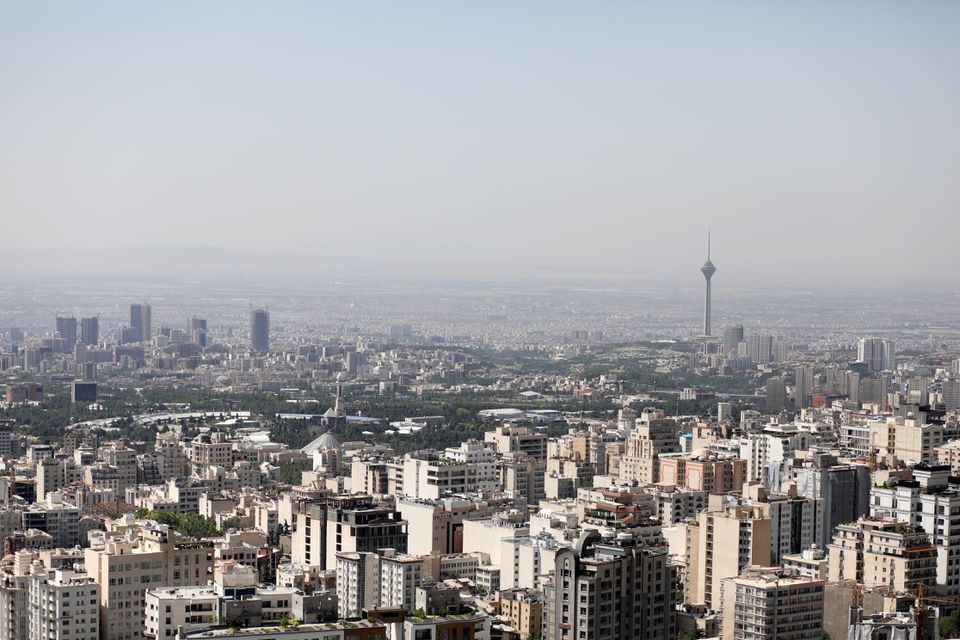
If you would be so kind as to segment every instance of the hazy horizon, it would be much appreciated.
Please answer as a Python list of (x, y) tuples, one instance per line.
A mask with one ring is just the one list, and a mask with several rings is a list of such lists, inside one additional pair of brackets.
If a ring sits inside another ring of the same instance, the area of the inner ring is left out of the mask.
[[(716, 291), (775, 280), (818, 287), (869, 282), (905, 287), (954, 282), (949, 265), (960, 224), (957, 213), (960, 129), (955, 120), (960, 66), (960, 4), (944, 2), (759, 3), (636, 6), (631, 4), (246, 3), (4, 3), (0, 3), (0, 200), (4, 237), (19, 249), (0, 261), (4, 272), (83, 273), (76, 249), (216, 247), (218, 251), (292, 256), (301, 270), (333, 261), (399, 278), (446, 269), (479, 277), (566, 276), (630, 278), (697, 283), (711, 229)], [(211, 269), (253, 271), (260, 265), (220, 264), (211, 257)], [(110, 272), (112, 265), (91, 260), (90, 269)], [(284, 264), (263, 264), (264, 270), (280, 273)]]

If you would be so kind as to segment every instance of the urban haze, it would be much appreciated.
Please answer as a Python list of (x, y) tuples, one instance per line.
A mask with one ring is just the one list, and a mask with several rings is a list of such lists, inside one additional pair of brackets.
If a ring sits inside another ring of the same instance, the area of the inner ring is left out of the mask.
[(931, 640), (960, 638), (960, 320), (956, 270), (960, 78), (960, 5), (951, 2), (633, 3), (5, 2), (0, 4), (0, 640)]

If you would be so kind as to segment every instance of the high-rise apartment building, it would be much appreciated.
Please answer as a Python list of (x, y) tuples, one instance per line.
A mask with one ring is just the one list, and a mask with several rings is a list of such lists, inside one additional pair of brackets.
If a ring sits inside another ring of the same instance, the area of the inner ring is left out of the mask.
[(338, 608), (338, 615), (342, 618), (359, 618), (365, 609), (377, 606), (380, 592), (379, 563), (379, 556), (372, 552), (342, 552), (336, 554), (336, 561)]
[(423, 558), (402, 554), (391, 553), (379, 557), (379, 575), (380, 589), (377, 606), (401, 609), (411, 611), (415, 609), (416, 588), (423, 584)]
[(945, 380), (942, 384), (942, 400), (946, 410), (949, 411), (960, 409), (960, 379)]
[(56, 317), (56, 329), (58, 336), (65, 341), (67, 349), (72, 351), (73, 347), (77, 342), (77, 319), (74, 317)]
[(746, 357), (754, 364), (765, 364), (770, 363), (773, 359), (773, 340), (772, 336), (766, 335), (749, 335), (746, 340)]
[(924, 463), (933, 465), (937, 460), (937, 450), (945, 441), (945, 426), (939, 423), (925, 422), (923, 418), (895, 416), (882, 421), (870, 421), (869, 426), (870, 447), (879, 458), (894, 456), (899, 460), (908, 464)]
[(501, 424), (493, 431), (487, 431), (484, 435), (484, 441), (492, 446), (501, 455), (513, 452), (526, 454), (536, 460), (545, 462), (547, 458), (547, 448), (548, 438), (546, 434), (524, 426), (514, 425), (505, 425)]
[(81, 318), (81, 342), (85, 345), (97, 345), (99, 338), (99, 320), (97, 316), (86, 318)]
[(336, 569), (337, 554), (347, 552), (374, 552), (380, 549), (390, 548), (400, 553), (407, 553), (407, 524), (399, 512), (390, 507), (374, 503), (371, 496), (356, 496), (332, 498), (306, 505), (297, 516), (291, 542), (292, 549), (291, 554), (295, 563), (316, 566), (329, 570)]
[(832, 465), (828, 463), (821, 466), (810, 465), (796, 470), (795, 475), (799, 495), (821, 498), (822, 502), (820, 513), (822, 524), (819, 528), (818, 547), (824, 550), (831, 541), (836, 529), (840, 524), (852, 522), (869, 513), (869, 494), (872, 483), (869, 469), (863, 465)]
[(722, 640), (771, 640), (778, 639), (801, 640), (822, 640), (823, 634), (824, 585), (822, 580), (799, 576), (785, 576), (780, 568), (753, 567), (744, 571), (741, 575), (725, 579), (723, 585)]
[(490, 515), (490, 510), (485, 504), (468, 500), (455, 498), (447, 498), (439, 501), (404, 499), (397, 499), (397, 509), (408, 524), (408, 552), (415, 555), (448, 554), (463, 552), (463, 522), (468, 519), (479, 519)]
[(38, 559), (33, 566), (29, 583), (29, 640), (99, 640), (100, 635), (99, 618), (99, 587), (89, 575), (68, 570), (45, 568)]
[(724, 578), (739, 575), (744, 568), (751, 565), (770, 566), (772, 546), (772, 522), (760, 506), (736, 506), (721, 510), (707, 510), (698, 514), (695, 521), (687, 526), (687, 561), (688, 567), (685, 591), (687, 600), (696, 604), (704, 604), (714, 610), (720, 610), (722, 602), (721, 582)]
[(646, 407), (639, 416), (635, 427), (628, 437), (619, 470), (619, 477), (624, 480), (635, 480), (641, 484), (656, 484), (659, 480), (660, 454), (680, 453), (678, 428), (674, 420), (666, 418), (662, 410)]
[(51, 534), (53, 544), (59, 547), (69, 548), (81, 543), (79, 532), (79, 523), (81, 510), (74, 505), (64, 502), (59, 492), (52, 492), (43, 499), (30, 506), (23, 511), (23, 517), (24, 529), (36, 529)]
[(895, 346), (892, 340), (875, 337), (868, 337), (859, 339), (857, 361), (865, 363), (871, 372), (888, 371), (893, 369), (895, 360)]
[(937, 584), (949, 595), (960, 595), (960, 522), (956, 516), (960, 511), (960, 484), (950, 481), (951, 471), (950, 465), (935, 465), (918, 464), (913, 467), (913, 480), (898, 480), (883, 486), (873, 486), (870, 494), (871, 516), (876, 519), (894, 518), (903, 523), (917, 526), (929, 536), (937, 551)]
[(255, 353), (265, 353), (269, 351), (270, 345), (270, 316), (268, 311), (264, 309), (256, 309), (251, 312), (251, 350)]
[(129, 326), (133, 331), (136, 342), (142, 342), (150, 340), (152, 336), (151, 315), (152, 313), (151, 306), (147, 304), (131, 304), (130, 309), (130, 317)]
[(673, 572), (665, 549), (647, 547), (628, 533), (621, 533), (615, 537), (603, 538), (595, 531), (583, 533), (573, 547), (560, 548), (556, 553), (553, 578), (543, 586), (546, 597), (545, 640), (625, 640), (630, 639), (657, 640), (675, 637), (675, 618), (673, 608)]
[(744, 338), (744, 329), (743, 325), (734, 325), (734, 326), (726, 328), (723, 333), (722, 344), (724, 355), (728, 355), (732, 353), (735, 355), (739, 344)]
[(932, 546), (926, 532), (894, 519), (873, 519), (863, 518), (854, 523), (840, 525), (829, 548), (829, 578), (831, 582), (853, 580), (867, 587), (887, 587), (896, 591), (916, 592), (921, 586), (931, 587), (935, 585), (937, 577), (937, 550)]
[(814, 367), (806, 365), (802, 365), (795, 368), (795, 406), (799, 409), (807, 408), (811, 406), (811, 397), (814, 385)]
[(214, 551), (212, 542), (181, 540), (170, 527), (146, 521), (137, 521), (129, 514), (108, 524), (108, 531), (97, 533), (84, 553), (84, 565), (87, 572), (100, 587), (100, 640), (139, 640), (143, 637), (146, 590), (155, 586), (173, 587), (206, 585), (212, 576)]

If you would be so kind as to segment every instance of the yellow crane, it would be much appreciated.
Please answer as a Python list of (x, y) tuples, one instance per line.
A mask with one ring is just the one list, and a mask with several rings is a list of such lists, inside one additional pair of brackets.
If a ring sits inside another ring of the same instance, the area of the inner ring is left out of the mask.
[[(960, 599), (954, 598), (948, 598), (937, 596), (930, 596), (925, 594), (925, 585), (920, 582), (916, 595), (912, 594), (907, 594), (916, 597), (917, 606), (915, 610), (915, 620), (917, 627), (917, 640), (928, 640), (925, 638), (926, 626), (926, 607), (927, 603), (931, 603), (946, 604), (960, 606)], [(937, 633), (932, 640), (936, 640), (939, 634)]]

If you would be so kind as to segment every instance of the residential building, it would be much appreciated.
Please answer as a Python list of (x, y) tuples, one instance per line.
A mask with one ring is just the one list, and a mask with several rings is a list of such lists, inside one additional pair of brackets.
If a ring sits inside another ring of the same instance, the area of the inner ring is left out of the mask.
[(893, 519), (880, 519), (862, 518), (856, 522), (838, 526), (833, 542), (829, 547), (829, 580), (833, 582), (845, 580), (853, 580), (867, 587), (885, 586), (895, 590), (915, 592), (921, 585), (931, 587), (935, 585), (937, 576), (937, 551), (923, 531)]
[(65, 569), (53, 569), (43, 566), (42, 561), (36, 560), (33, 564), (29, 582), (29, 639), (34, 640), (100, 640), (99, 602), (100, 588), (89, 575)]
[(545, 585), (546, 602), (545, 633), (547, 640), (625, 640), (630, 639), (657, 640), (675, 637), (675, 619), (673, 605), (673, 571), (664, 548), (648, 548), (626, 532), (611, 538), (603, 538), (595, 531), (583, 533), (574, 546), (557, 551), (553, 580)]
[(751, 565), (771, 566), (772, 522), (760, 506), (733, 506), (725, 509), (708, 510), (698, 514), (695, 521), (687, 525), (687, 577), (684, 587), (687, 601), (696, 604), (706, 604), (711, 610), (721, 610), (721, 583), (724, 578), (739, 575), (744, 568)]
[(822, 580), (799, 576), (787, 576), (778, 568), (751, 567), (738, 576), (726, 578), (723, 583), (723, 595), (722, 640), (772, 640), (779, 639), (802, 640), (823, 640), (824, 584)]
[(678, 426), (674, 420), (666, 418), (662, 410), (646, 407), (639, 416), (635, 427), (627, 438), (625, 450), (620, 462), (619, 477), (623, 480), (632, 480), (644, 485), (658, 483), (660, 476), (660, 454), (680, 453)]

